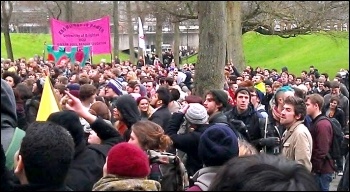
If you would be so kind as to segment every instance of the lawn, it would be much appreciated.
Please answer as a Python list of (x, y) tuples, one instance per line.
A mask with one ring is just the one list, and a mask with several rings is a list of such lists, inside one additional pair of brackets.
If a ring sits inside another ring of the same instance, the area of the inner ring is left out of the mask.
[[(47, 34), (31, 34), (25, 33), (26, 34), (15, 33), (11, 33), (11, 39), (14, 56), (15, 58), (24, 57), (28, 58), (32, 57), (36, 54), (41, 55), (43, 55), (43, 51), (45, 47), (43, 43), (52, 44), (51, 35)], [(102, 54), (100, 55), (94, 55), (93, 58), (93, 63), (97, 63), (102, 59), (106, 59), (108, 63), (111, 59), (111, 55), (109, 54)], [(1, 35), (1, 57), (3, 58), (7, 58), (7, 56), (4, 38), (3, 32)], [(126, 60), (130, 57), (126, 54), (121, 52), (119, 54), (119, 58), (122, 60)]]
[[(317, 34), (298, 36), (294, 38), (281, 38), (277, 36), (269, 36), (263, 35), (253, 32), (248, 33), (244, 34), (243, 38), (244, 56), (245, 54), (246, 65), (250, 65), (254, 68), (258, 66), (265, 68), (272, 69), (274, 68), (280, 71), (282, 67), (286, 66), (291, 73), (299, 75), (302, 70), (309, 70), (309, 66), (314, 65), (321, 73), (326, 72), (333, 78), (340, 68), (349, 69), (349, 33), (336, 33), (337, 37), (321, 34)], [(188, 58), (189, 63), (197, 62), (197, 55), (194, 55)], [(186, 59), (182, 61), (185, 63)]]
[[(326, 71), (332, 78), (340, 68), (349, 68), (349, 32), (336, 33), (336, 37), (322, 34), (302, 35), (292, 38), (281, 38), (277, 36), (269, 36), (263, 35), (253, 32), (249, 32), (243, 35), (243, 44), (246, 63), (254, 68), (258, 66), (271, 69), (274, 68), (280, 71), (283, 66), (288, 67), (289, 71), (299, 76), (301, 70), (308, 70), (310, 65), (314, 65), (321, 73)], [(15, 58), (24, 56), (28, 58), (36, 54), (43, 54), (44, 42), (51, 44), (51, 36), (48, 34), (18, 34), (14, 33), (10, 35)], [(109, 53), (104, 55), (96, 55), (92, 58), (94, 63), (98, 62), (103, 58), (110, 62), (110, 57)], [(3, 35), (1, 37), (1, 57), (6, 58), (6, 50)], [(197, 62), (197, 54), (181, 61), (186, 62), (193, 63)], [(128, 55), (124, 53), (120, 53), (121, 60), (128, 60)]]

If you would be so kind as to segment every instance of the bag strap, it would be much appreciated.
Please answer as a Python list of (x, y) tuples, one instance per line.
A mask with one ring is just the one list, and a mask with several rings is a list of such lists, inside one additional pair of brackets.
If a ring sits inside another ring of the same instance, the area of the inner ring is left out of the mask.
[(14, 155), (20, 147), (21, 143), (22, 140), (25, 135), (25, 131), (22, 130), (17, 127), (16, 126), (15, 131), (13, 137), (9, 146), (5, 154), (6, 158), (6, 167), (11, 170), (12, 168), (13, 170), (14, 160)]
[[(268, 121), (268, 117), (266, 117), (265, 120), (264, 133), (264, 139), (266, 139), (267, 135), (267, 129)], [(266, 144), (264, 148), (265, 154), (267, 150), (266, 148)]]

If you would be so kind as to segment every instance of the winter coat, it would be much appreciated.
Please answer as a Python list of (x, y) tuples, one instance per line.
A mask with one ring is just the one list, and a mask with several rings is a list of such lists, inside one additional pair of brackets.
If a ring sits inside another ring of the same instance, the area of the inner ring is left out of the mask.
[(288, 158), (289, 159), (293, 160), (300, 164), (304, 165), (310, 172), (312, 168), (311, 160), (313, 145), (312, 137), (309, 130), (308, 129), (303, 123), (303, 121), (297, 121), (288, 129), (284, 132), (282, 139), (282, 155)]
[(161, 187), (160, 183), (158, 181), (150, 180), (149, 180), (145, 178), (133, 178), (121, 177), (109, 174), (107, 176), (103, 177), (98, 181), (94, 184), (92, 191), (160, 191)]

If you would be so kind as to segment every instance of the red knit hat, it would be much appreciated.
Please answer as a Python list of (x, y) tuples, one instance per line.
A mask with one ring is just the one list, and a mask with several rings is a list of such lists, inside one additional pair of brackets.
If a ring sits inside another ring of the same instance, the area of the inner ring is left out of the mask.
[(148, 157), (144, 151), (136, 145), (130, 144), (126, 142), (122, 142), (112, 147), (108, 153), (107, 166), (107, 173), (127, 177), (133, 177), (140, 178), (148, 176), (150, 173), (150, 167)]

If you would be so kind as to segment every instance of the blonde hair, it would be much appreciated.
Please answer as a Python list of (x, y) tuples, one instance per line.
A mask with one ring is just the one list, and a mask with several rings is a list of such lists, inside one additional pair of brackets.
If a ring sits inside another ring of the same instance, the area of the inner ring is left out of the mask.
[(238, 140), (239, 150), (239, 157), (243, 156), (247, 156), (251, 155), (258, 154), (258, 152), (255, 147), (245, 140)]
[(172, 145), (172, 141), (170, 137), (169, 136), (164, 134), (164, 132), (163, 128), (159, 125), (151, 121), (147, 120), (141, 120), (132, 125), (131, 129), (137, 138), (140, 145), (144, 150), (156, 150), (165, 151)]

